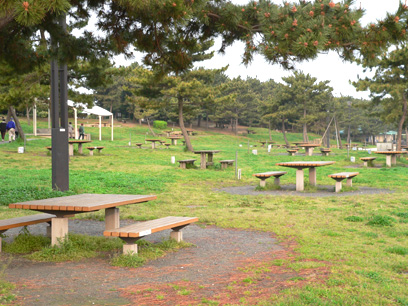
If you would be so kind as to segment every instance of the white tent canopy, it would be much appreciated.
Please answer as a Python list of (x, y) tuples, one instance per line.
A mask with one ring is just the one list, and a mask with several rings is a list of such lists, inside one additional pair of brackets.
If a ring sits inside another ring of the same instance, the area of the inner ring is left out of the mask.
[(102, 140), (102, 136), (101, 129), (102, 128), (101, 117), (105, 117), (107, 116), (111, 117), (111, 139), (113, 142), (113, 113), (110, 112), (98, 106), (94, 106), (90, 109), (88, 109), (86, 104), (81, 103), (77, 103), (70, 100), (68, 100), (68, 106), (72, 107), (74, 110), (74, 117), (75, 119), (74, 124), (75, 138), (77, 139), (78, 137), (77, 132), (78, 134), (77, 121), (77, 110), (80, 109), (83, 113), (96, 115), (99, 116), (99, 140)]

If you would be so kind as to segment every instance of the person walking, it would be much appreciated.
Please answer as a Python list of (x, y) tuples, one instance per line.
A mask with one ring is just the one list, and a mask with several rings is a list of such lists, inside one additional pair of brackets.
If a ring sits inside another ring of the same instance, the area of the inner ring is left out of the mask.
[(0, 128), (1, 138), (4, 143), (5, 140), (6, 128), (7, 124), (4, 117), (2, 117), (0, 124)]
[(84, 127), (82, 122), (81, 125), (79, 128), (79, 139), (81, 139), (81, 136), (84, 141), (84, 136), (85, 132)]
[(9, 138), (9, 144), (10, 142), (15, 140), (15, 131), (16, 127), (14, 122), (13, 119), (9, 119), (11, 120), (7, 123), (6, 128), (7, 132), (8, 130)]
[(72, 122), (69, 122), (68, 127), (68, 134), (69, 138), (75, 138), (74, 135), (74, 129), (72, 125)]

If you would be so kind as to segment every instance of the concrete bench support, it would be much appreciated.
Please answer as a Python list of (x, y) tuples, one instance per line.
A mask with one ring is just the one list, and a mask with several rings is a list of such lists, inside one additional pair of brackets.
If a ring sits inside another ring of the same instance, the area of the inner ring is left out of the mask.
[(118, 228), (104, 231), (104, 236), (117, 237), (125, 241), (123, 248), (123, 253), (138, 253), (138, 248), (136, 242), (140, 239), (146, 236), (163, 230), (172, 229), (172, 231), (169, 236), (179, 242), (183, 240), (183, 236), (181, 230), (185, 227), (194, 222), (198, 221), (198, 218), (194, 217), (172, 217), (170, 216), (162, 218), (134, 224), (122, 228)]
[(221, 167), (221, 169), (226, 169), (229, 165), (233, 165), (234, 161), (235, 160), (222, 160), (220, 161)]

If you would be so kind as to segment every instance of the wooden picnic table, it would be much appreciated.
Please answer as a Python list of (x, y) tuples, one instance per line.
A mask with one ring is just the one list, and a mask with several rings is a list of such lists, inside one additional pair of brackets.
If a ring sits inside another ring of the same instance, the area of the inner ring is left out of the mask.
[[(219, 150), (199, 150), (192, 152), (195, 154), (200, 154), (201, 160), (200, 164), (201, 168), (202, 169), (206, 169), (207, 163), (210, 164), (214, 163), (213, 162), (213, 154), (219, 153), (221, 151)], [(207, 161), (207, 157), (208, 155), (208, 159)]]
[(297, 161), (293, 162), (288, 162), (276, 163), (277, 166), (296, 168), (296, 191), (303, 191), (304, 189), (304, 173), (303, 169), (308, 168), (309, 170), (309, 184), (313, 186), (316, 186), (316, 167), (318, 167), (330, 165), (336, 163), (333, 161)]
[(320, 147), (320, 144), (305, 143), (301, 143), (297, 146), (302, 147), (305, 149), (305, 155), (307, 156), (311, 156), (313, 155), (313, 151), (315, 147)]
[(152, 149), (155, 149), (156, 146), (155, 145), (156, 142), (161, 142), (161, 140), (159, 139), (145, 139), (145, 141), (146, 141), (152, 142)]
[(74, 155), (74, 144), (78, 144), (78, 153), (82, 154), (83, 153), (83, 149), (82, 145), (85, 143), (89, 143), (93, 141), (89, 140), (80, 140), (74, 139), (76, 140), (69, 140), (69, 155), (72, 156)]
[(396, 165), (396, 159), (397, 155), (401, 154), (405, 154), (408, 152), (406, 151), (377, 151), (374, 153), (378, 154), (382, 154), (386, 155), (386, 163), (387, 167), (391, 167), (392, 165)]
[(98, 211), (104, 208), (105, 212), (105, 230), (112, 229), (120, 227), (119, 209), (118, 206), (140, 203), (157, 199), (156, 195), (134, 195), (112, 194), (80, 194), (69, 196), (52, 198), (9, 204), (9, 208), (18, 209), (27, 209), (52, 214), (57, 217), (51, 219), (51, 244), (55, 245), (66, 239), (68, 232), (68, 218), (76, 214)]

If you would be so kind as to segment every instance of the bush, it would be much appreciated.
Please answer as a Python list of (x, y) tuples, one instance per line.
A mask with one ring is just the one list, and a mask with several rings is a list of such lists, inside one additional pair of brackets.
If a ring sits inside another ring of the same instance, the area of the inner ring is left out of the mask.
[(167, 123), (166, 121), (156, 120), (155, 120), (153, 124), (153, 127), (159, 129), (166, 129), (167, 127)]
[(40, 118), (47, 118), (48, 116), (48, 112), (46, 111), (41, 111), (37, 112), (37, 117)]
[(387, 216), (383, 216), (377, 215), (378, 216), (373, 216), (367, 224), (367, 225), (376, 226), (393, 226), (393, 222), (395, 222), (395, 219), (391, 217)]

